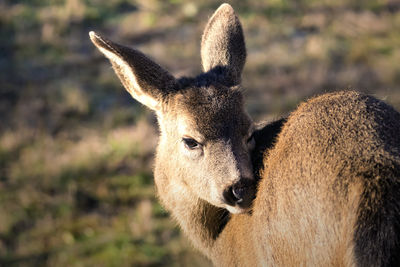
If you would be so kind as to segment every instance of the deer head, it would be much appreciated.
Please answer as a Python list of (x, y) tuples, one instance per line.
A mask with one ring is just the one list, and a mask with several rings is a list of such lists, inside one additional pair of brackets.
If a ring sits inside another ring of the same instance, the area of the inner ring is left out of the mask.
[(90, 38), (97, 47), (111, 62), (114, 69), (127, 91), (137, 100), (156, 112), (160, 128), (160, 139), (157, 151), (155, 174), (156, 183), (160, 197), (167, 193), (166, 190), (181, 190), (215, 206), (225, 208), (234, 214), (246, 211), (250, 206), (255, 194), (255, 183), (250, 158), (250, 151), (255, 144), (252, 137), (253, 125), (251, 120), (244, 109), (240, 83), (242, 70), (245, 62), (246, 54), (243, 32), (239, 21), (230, 5), (224, 3), (210, 19), (203, 34), (201, 46), (201, 57), (204, 72), (194, 78), (175, 78), (161, 67), (139, 51), (112, 42), (94, 32), (90, 32)]

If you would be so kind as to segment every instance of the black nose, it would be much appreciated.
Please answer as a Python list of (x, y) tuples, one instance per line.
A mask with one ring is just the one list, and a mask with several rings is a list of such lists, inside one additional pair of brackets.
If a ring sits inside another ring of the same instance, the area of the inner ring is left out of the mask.
[(252, 202), (252, 201), (255, 197), (255, 184), (253, 180), (247, 179), (241, 179), (241, 180), (228, 188), (224, 191), (223, 195), (227, 204), (234, 206), (237, 205), (243, 208), (251, 207), (250, 206)]

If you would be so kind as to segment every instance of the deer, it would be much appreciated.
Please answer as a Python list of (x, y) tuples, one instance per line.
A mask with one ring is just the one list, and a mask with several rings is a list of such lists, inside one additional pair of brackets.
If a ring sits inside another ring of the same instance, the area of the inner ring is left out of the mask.
[(116, 74), (132, 97), (155, 112), (159, 126), (160, 137), (155, 156), (154, 178), (159, 200), (176, 221), (195, 247), (217, 266), (400, 266), (400, 114), (391, 106), (376, 98), (353, 91), (345, 91), (322, 94), (303, 102), (285, 118), (258, 128), (245, 110), (241, 79), (246, 57), (246, 50), (242, 26), (230, 4), (222, 4), (209, 19), (202, 36), (201, 47), (202, 72), (198, 76), (177, 78), (139, 51), (113, 42), (94, 32), (89, 33), (91, 41), (110, 61)]

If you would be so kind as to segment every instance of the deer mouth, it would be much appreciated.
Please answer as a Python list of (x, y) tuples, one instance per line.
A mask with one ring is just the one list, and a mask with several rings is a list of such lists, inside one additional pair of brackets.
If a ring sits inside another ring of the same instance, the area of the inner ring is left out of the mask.
[(256, 194), (256, 189), (255, 182), (249, 179), (245, 179), (240, 181), (229, 187), (223, 192), (224, 201), (227, 205), (227, 209), (232, 213), (242, 213), (248, 211), (251, 207), (251, 206)]

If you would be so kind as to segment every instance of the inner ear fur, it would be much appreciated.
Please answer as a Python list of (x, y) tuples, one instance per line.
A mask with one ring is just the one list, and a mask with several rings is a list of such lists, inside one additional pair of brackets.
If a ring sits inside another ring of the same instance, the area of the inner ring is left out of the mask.
[(139, 51), (120, 45), (109, 40), (92, 31), (89, 34), (91, 40), (96, 46), (110, 61), (117, 75), (128, 92), (137, 100), (148, 107), (154, 110), (160, 110), (161, 106), (162, 98), (169, 93), (175, 90), (176, 84), (175, 78), (168, 72), (156, 63)]
[(201, 56), (203, 68), (205, 72), (216, 70), (223, 73), (225, 84), (229, 86), (238, 85), (241, 81), (241, 75), (246, 59), (246, 53), (245, 42), (242, 28), (240, 22), (233, 9), (229, 4), (222, 4), (215, 12), (206, 25), (202, 38), (201, 47)]

